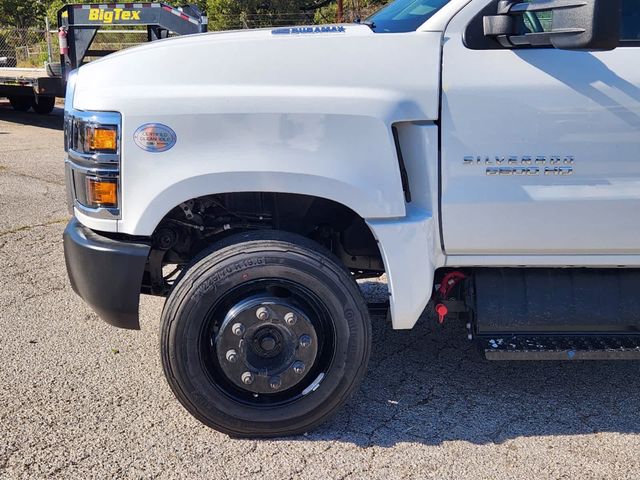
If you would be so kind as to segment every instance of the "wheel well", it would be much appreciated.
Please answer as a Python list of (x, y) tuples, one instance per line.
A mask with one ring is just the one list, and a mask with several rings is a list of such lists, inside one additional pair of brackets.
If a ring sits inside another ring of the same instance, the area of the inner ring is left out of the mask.
[(300, 194), (253, 192), (208, 195), (192, 199), (182, 203), (171, 210), (157, 226), (152, 236), (152, 248), (143, 283), (143, 292), (159, 295), (166, 295), (172, 287), (172, 283), (182, 269), (190, 263), (201, 252), (220, 240), (232, 234), (252, 230), (280, 230), (299, 234), (315, 241), (334, 253), (351, 272), (359, 278), (378, 276), (384, 272), (382, 257), (376, 241), (365, 220), (346, 206), (324, 198)]

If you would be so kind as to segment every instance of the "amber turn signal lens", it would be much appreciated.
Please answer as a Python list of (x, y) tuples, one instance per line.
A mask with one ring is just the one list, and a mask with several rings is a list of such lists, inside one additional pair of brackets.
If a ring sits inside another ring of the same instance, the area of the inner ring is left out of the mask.
[(87, 178), (87, 200), (90, 207), (117, 207), (117, 182), (112, 180), (105, 180), (94, 178)]
[(91, 151), (117, 151), (117, 132), (115, 129), (107, 128), (95, 127), (90, 129), (88, 133), (89, 137), (89, 147)]

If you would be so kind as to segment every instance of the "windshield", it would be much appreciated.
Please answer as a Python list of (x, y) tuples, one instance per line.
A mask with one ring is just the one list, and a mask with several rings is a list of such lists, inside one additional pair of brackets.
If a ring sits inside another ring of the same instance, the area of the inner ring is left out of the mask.
[(415, 31), (422, 24), (446, 4), (450, 1), (448, 0), (396, 0), (372, 15), (364, 22), (371, 26), (372, 30), (379, 33), (395, 33)]

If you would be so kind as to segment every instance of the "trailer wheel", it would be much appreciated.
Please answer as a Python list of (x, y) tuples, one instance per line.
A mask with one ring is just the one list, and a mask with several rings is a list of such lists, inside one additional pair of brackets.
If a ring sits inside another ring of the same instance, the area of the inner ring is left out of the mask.
[(233, 436), (244, 437), (267, 437), (300, 434), (322, 423), (342, 406), (358, 386), (365, 372), (371, 346), (371, 329), (367, 308), (357, 284), (331, 254), (306, 238), (279, 232), (253, 232), (234, 236), (217, 246), (189, 268), (168, 298), (162, 315), (161, 342), (162, 363), (168, 383), (178, 399), (190, 413), (206, 425)]
[(32, 106), (32, 98), (29, 96), (12, 96), (8, 98), (13, 109), (17, 111), (24, 112), (28, 111)]
[(31, 106), (32, 106), (34, 111), (39, 114), (48, 114), (52, 112), (55, 106), (55, 97), (47, 96), (34, 96)]

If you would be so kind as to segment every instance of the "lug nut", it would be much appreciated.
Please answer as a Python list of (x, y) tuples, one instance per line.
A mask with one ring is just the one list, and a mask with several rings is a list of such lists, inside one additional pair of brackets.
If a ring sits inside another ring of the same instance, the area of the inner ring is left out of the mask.
[(242, 381), (245, 385), (249, 385), (253, 383), (254, 379), (254, 375), (250, 372), (244, 372), (242, 375), (241, 379)]
[(284, 319), (287, 324), (291, 326), (295, 325), (296, 321), (297, 323), (297, 318), (296, 314), (292, 312), (288, 312), (285, 316)]
[(305, 369), (305, 365), (304, 363), (300, 361), (296, 361), (293, 365), (293, 371), (297, 374), (301, 374), (303, 373)]
[(236, 350), (232, 349), (226, 352), (226, 358), (228, 362), (234, 363), (237, 361), (238, 357)]
[(282, 384), (281, 379), (279, 376), (275, 376), (270, 379), (270, 387), (274, 390), (276, 390), (280, 388)]
[(256, 312), (256, 316), (259, 320), (264, 321), (268, 320), (270, 315), (269, 314), (269, 310), (265, 307), (259, 307)]
[(308, 335), (302, 335), (299, 339), (299, 343), (301, 347), (305, 348), (310, 346), (312, 341), (311, 337)]
[(236, 336), (240, 336), (244, 335), (245, 331), (245, 328), (243, 324), (239, 323), (235, 323), (232, 327), (232, 331)]

